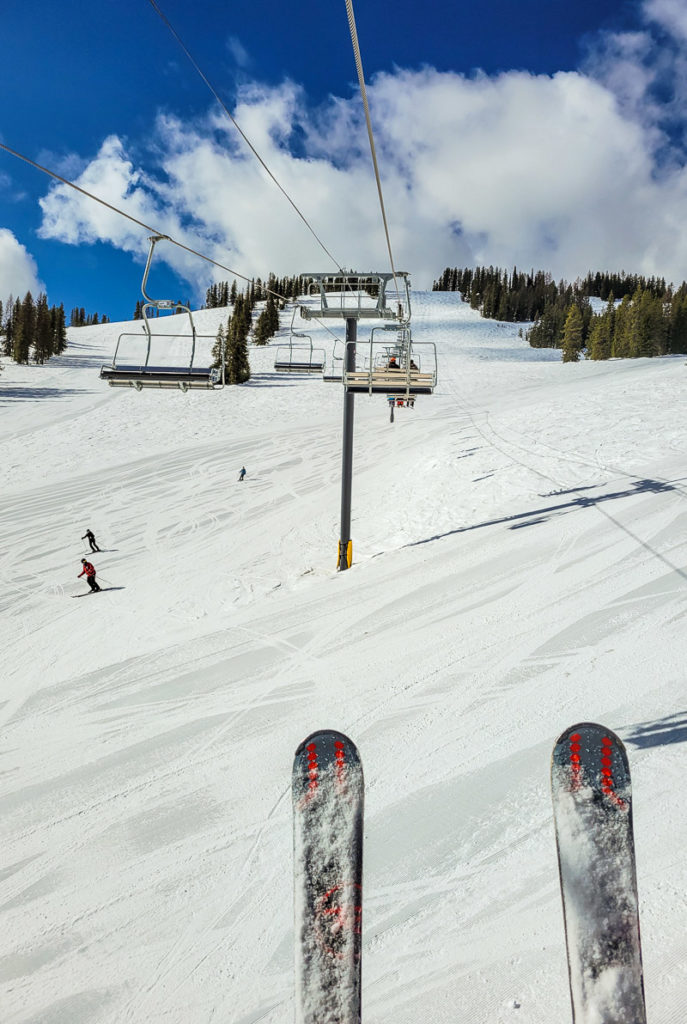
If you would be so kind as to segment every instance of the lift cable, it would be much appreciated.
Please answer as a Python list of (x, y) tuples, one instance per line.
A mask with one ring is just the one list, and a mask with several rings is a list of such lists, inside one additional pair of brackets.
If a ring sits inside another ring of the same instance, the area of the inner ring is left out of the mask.
[[(23, 154), (0, 142), (0, 148), (51, 177), (127, 219), (132, 222), (183, 250), (244, 281), (253, 284), (254, 280), (186, 245), (166, 234), (138, 219), (42, 165), (32, 160)], [(284, 302), (289, 302), (288, 298), (273, 290), (263, 286), (265, 292)], [(336, 339), (337, 335), (317, 318), (312, 317)]]
[(326, 254), (332, 261), (339, 271), (343, 273), (341, 265), (326, 247), (304, 215), (277, 179), (254, 146), (239, 125), (178, 34), (155, 0), (149, 0), (150, 4), (174, 37), (195, 69), (253, 154), (259, 162), (267, 174), (284, 196)]
[(381, 182), (371, 121), (364, 75), (354, 14), (352, 0), (346, 0), (346, 7), (358, 78), (364, 109), (368, 134), (384, 229), (391, 268), (394, 278), (395, 285), (398, 292), (398, 286), (386, 215)]

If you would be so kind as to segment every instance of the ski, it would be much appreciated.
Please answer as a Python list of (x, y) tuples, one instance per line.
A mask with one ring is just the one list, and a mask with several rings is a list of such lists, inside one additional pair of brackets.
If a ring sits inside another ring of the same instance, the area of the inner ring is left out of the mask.
[(331, 730), (322, 730), (309, 735), (296, 750), (292, 778), (294, 849), (296, 988), (296, 1024), (361, 1024), (361, 1004), (362, 858), (364, 787), (361, 761), (355, 745), (344, 734)]
[(618, 736), (599, 724), (581, 723), (566, 730), (558, 739), (552, 753), (551, 783), (574, 1024), (646, 1024), (633, 832), (631, 779), (626, 751)]

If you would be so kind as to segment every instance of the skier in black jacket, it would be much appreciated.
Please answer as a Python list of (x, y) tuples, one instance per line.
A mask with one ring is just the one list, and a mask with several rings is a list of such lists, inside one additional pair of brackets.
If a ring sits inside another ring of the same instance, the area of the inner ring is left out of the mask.
[(90, 529), (87, 529), (86, 534), (80, 539), (88, 539), (91, 552), (98, 552), (101, 550), (98, 546), (95, 537), (93, 533)]

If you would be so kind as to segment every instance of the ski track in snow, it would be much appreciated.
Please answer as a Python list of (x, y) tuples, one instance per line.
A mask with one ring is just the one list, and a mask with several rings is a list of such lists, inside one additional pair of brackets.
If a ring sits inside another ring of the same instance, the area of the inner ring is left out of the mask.
[[(569, 1019), (570, 1006), (548, 779), (550, 749), (561, 730), (579, 720), (603, 721), (626, 741), (633, 773), (638, 877), (648, 1018), (657, 1024), (679, 1022), (687, 989), (685, 819), (679, 794), (686, 763), (685, 661), (687, 440), (677, 413), (684, 389), (684, 358), (562, 365), (558, 352), (530, 350), (513, 325), (482, 320), (453, 294), (414, 295), (414, 337), (438, 343), (438, 391), (389, 421), (384, 398), (356, 400), (353, 499), (354, 566), (335, 573), (340, 497), (342, 387), (311, 377), (273, 373), (276, 343), (251, 351), (252, 381), (214, 394), (107, 389), (97, 370), (111, 355), (122, 324), (70, 330), (69, 351), (43, 367), (6, 366), (0, 381), (0, 607), (3, 624), (0, 907), (0, 1002), (6, 1024), (283, 1024), (294, 1017), (292, 835), (289, 784), (294, 749), (309, 732), (326, 726), (348, 733), (360, 750), (366, 781), (362, 1016), (367, 1024), (454, 1024), (548, 1024)], [(88, 525), (104, 550), (91, 558), (110, 591), (73, 604)], [(199, 330), (213, 335), (227, 311), (198, 312)], [(333, 339), (313, 322), (307, 329), (331, 353)]]

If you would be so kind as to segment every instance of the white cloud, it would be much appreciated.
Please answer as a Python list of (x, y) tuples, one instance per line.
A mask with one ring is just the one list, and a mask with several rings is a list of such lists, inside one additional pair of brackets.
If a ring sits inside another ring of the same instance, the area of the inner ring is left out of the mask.
[[(602, 37), (583, 71), (544, 76), (512, 71), (494, 76), (399, 70), (378, 76), (368, 87), (396, 266), (412, 272), (415, 287), (427, 287), (446, 265), (482, 263), (543, 267), (570, 279), (593, 268), (623, 269), (682, 280), (687, 266), (687, 243), (681, 228), (687, 216), (687, 177), (677, 137), (666, 135), (666, 109), (652, 93), (681, 65), (680, 7), (669, 0), (647, 0), (644, 14), (674, 27), (676, 41), (668, 61), (648, 30)], [(329, 269), (334, 266), (226, 120), (215, 112), (191, 125), (171, 116), (157, 118), (145, 172), (138, 170), (122, 141), (111, 136), (81, 174), (77, 183), (151, 225), (251, 277), (272, 270), (280, 274)], [(279, 88), (250, 84), (240, 92), (234, 115), (271, 170), (340, 264), (363, 269), (385, 269), (388, 261), (360, 100), (335, 97), (313, 112), (299, 86), (288, 81)], [(145, 231), (59, 185), (43, 201), (42, 235), (77, 244), (100, 239), (137, 254), (146, 251)], [(194, 285), (199, 298), (210, 280), (229, 276), (167, 246), (165, 258)]]
[(645, 18), (658, 24), (670, 34), (683, 42), (687, 42), (687, 6), (683, 0), (647, 0), (643, 5)]
[[(142, 230), (113, 211), (77, 193), (66, 185), (61, 184), (52, 187), (47, 196), (39, 201), (44, 215), (40, 231), (41, 237), (56, 238), (71, 244), (92, 243), (106, 238), (119, 248), (131, 251), (139, 250)], [(123, 145), (118, 138), (111, 136), (104, 141), (96, 158), (88, 163), (82, 173), (74, 178), (75, 184), (121, 210), (124, 206), (129, 215), (146, 223), (160, 214), (150, 191), (145, 188), (145, 179), (126, 156)]]
[(645, 0), (638, 8), (641, 24), (635, 31), (601, 33), (590, 42), (588, 55), (583, 70), (615, 95), (625, 115), (642, 124), (651, 135), (651, 142), (662, 166), (668, 163), (683, 165), (687, 140), (687, 6), (684, 0)]
[(35, 297), (46, 289), (38, 277), (36, 261), (10, 230), (0, 227), (0, 297), (3, 302), (11, 295), (15, 298), (23, 298), (28, 291)]
[(249, 53), (238, 38), (232, 35), (228, 37), (226, 46), (236, 64), (240, 68), (246, 68), (252, 63)]

